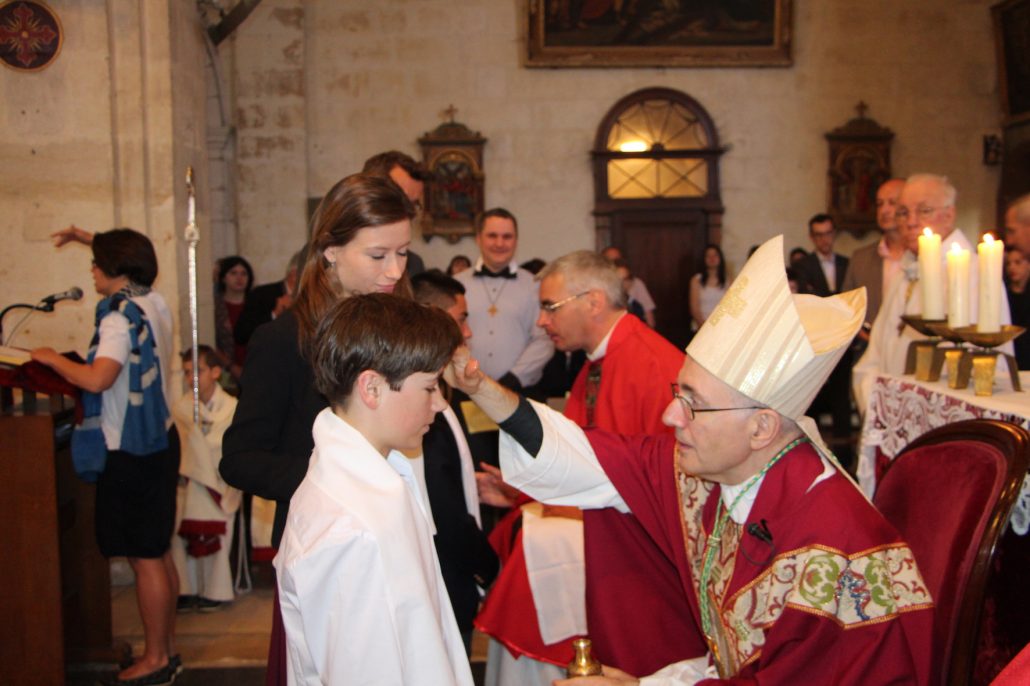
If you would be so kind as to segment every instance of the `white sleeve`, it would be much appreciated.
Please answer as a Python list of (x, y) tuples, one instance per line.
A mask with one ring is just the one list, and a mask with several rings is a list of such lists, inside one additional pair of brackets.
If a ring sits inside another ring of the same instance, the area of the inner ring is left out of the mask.
[(119, 312), (111, 312), (101, 320), (99, 327), (99, 340), (95, 357), (103, 357), (111, 359), (124, 366), (128, 360), (130, 351), (129, 328), (129, 320)]
[(594, 509), (613, 507), (625, 513), (630, 511), (599, 463), (591, 445), (580, 427), (559, 413), (540, 403), (529, 401), (541, 422), (543, 430), (543, 441), (536, 457), (531, 456), (511, 436), (501, 431), (499, 445), (500, 465), (506, 482), (544, 503)]
[(639, 682), (640, 686), (692, 686), (702, 680), (710, 678), (719, 678), (713, 667), (708, 667), (708, 656), (702, 656), (668, 665), (651, 675), (643, 678)]

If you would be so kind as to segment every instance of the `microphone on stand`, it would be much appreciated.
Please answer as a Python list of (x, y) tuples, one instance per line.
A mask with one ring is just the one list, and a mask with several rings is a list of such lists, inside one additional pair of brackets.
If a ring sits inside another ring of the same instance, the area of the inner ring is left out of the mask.
[(57, 302), (65, 300), (71, 300), (75, 301), (79, 300), (83, 297), (83, 293), (82, 289), (76, 286), (65, 291), (49, 295), (45, 297), (40, 301), (42, 306), (50, 306), (48, 311), (52, 311), (53, 305)]
[[(19, 327), (28, 317), (36, 311), (53, 312), (55, 303), (64, 300), (80, 300), (83, 296), (83, 290), (78, 287), (73, 287), (65, 291), (45, 296), (36, 304), (16, 303), (3, 308), (0, 312), (0, 341), (8, 345)], [(11, 309), (22, 308), (30, 310), (16, 325), (5, 341), (3, 341), (3, 318)]]

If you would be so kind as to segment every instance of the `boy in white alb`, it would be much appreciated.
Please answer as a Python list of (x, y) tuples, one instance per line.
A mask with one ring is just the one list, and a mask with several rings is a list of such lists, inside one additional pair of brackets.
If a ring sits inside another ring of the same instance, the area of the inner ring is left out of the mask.
[(233, 601), (234, 595), (229, 554), (234, 531), (235, 517), (241, 502), (241, 491), (226, 485), (218, 470), (221, 457), (222, 436), (231, 423), (237, 401), (220, 387), (217, 381), (223, 370), (219, 357), (210, 346), (200, 345), (198, 349), (199, 426), (193, 422), (192, 351), (187, 351), (182, 355), (184, 379), (188, 390), (173, 405), (172, 411), (182, 446), (176, 524), (171, 551), (180, 581), (178, 607), (180, 611), (196, 608), (204, 612), (218, 610), (222, 603)]
[(320, 324), (312, 350), (308, 352), (318, 389), (331, 404), (317, 416), (313, 427), (314, 447), (306, 477), (293, 495), (279, 551), (274, 561), (287, 644), (287, 668), (290, 684), (389, 684), (411, 686), (472, 686), (471, 672), (441, 573), (433, 543), (434, 527), (424, 487), (421, 464), (399, 451), (421, 453), (421, 442), (436, 414), (446, 406), (439, 389), (441, 370), (464, 339), (457, 325), (445, 312), (390, 295), (379, 293), (348, 298), (335, 306)]

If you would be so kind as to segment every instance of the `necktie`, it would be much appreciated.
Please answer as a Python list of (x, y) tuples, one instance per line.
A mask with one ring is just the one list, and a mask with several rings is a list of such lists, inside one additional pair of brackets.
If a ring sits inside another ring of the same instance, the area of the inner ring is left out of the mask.
[(600, 386), (601, 374), (601, 360), (590, 362), (587, 372), (585, 405), (586, 403), (586, 428), (595, 428), (595, 410)]

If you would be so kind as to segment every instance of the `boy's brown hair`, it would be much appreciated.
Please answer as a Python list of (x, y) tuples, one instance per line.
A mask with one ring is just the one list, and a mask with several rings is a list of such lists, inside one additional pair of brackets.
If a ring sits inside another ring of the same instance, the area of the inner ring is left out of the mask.
[(368, 369), (383, 375), (392, 390), (399, 390), (404, 380), (415, 372), (438, 373), (450, 360), (454, 352), (464, 341), (459, 327), (445, 311), (389, 294), (375, 293), (350, 297), (336, 304), (322, 320), (315, 335), (312, 363), (316, 387), (335, 409), (348, 401), (359, 374)]

